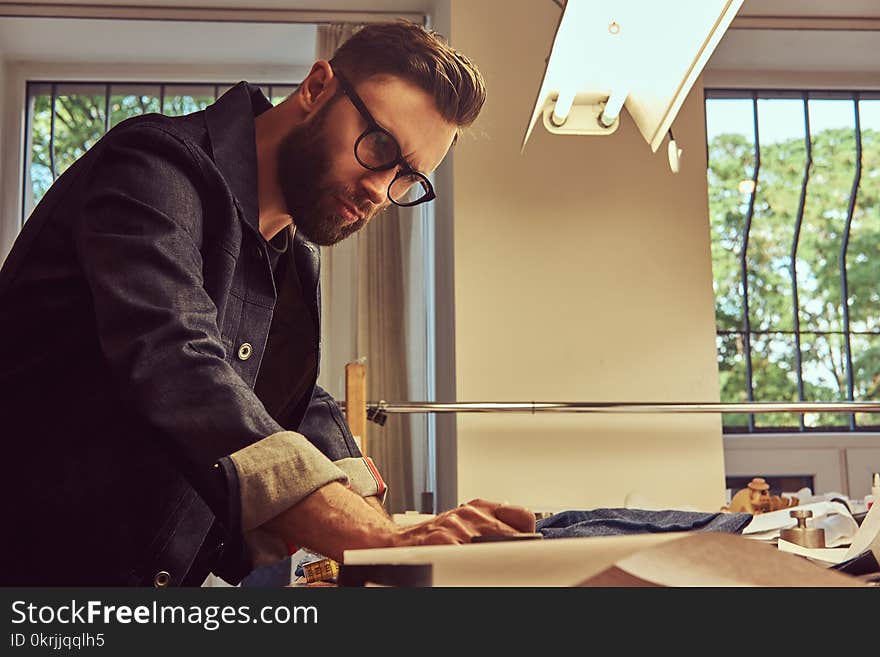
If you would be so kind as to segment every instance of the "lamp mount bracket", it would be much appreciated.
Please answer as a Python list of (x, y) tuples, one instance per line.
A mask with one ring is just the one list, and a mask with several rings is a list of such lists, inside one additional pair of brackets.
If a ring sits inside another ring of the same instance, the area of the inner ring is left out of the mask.
[(543, 124), (550, 133), (562, 135), (606, 135), (614, 133), (620, 125), (619, 115), (610, 126), (603, 126), (599, 119), (605, 109), (606, 101), (586, 103), (573, 103), (565, 121), (559, 126), (554, 121), (553, 114), (556, 101), (551, 97), (546, 102), (542, 111)]

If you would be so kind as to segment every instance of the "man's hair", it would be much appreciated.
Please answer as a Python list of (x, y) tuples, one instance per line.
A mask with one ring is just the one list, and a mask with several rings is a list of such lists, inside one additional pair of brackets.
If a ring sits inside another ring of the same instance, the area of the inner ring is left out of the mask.
[(450, 47), (442, 36), (413, 22), (399, 20), (394, 22), (370, 24), (360, 29), (337, 49), (329, 63), (332, 68), (343, 73), (353, 85), (375, 75), (390, 75), (399, 77), (413, 83), (433, 96), (437, 108), (444, 119), (460, 127), (468, 127), (477, 117), (486, 98), (484, 79), (476, 66), (463, 55)]

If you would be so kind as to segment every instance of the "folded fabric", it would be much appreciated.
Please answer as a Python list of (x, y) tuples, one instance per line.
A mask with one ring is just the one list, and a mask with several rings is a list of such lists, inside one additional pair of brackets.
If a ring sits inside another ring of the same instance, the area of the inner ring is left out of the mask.
[(546, 538), (562, 538), (647, 533), (695, 531), (741, 533), (753, 518), (751, 513), (709, 513), (674, 510), (649, 510), (625, 508), (602, 508), (591, 510), (569, 510), (560, 512), (536, 522), (536, 530)]

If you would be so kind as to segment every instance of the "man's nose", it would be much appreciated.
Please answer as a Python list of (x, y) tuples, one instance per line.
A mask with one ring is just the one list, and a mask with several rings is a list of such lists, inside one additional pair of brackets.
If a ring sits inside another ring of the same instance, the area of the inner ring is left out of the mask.
[(375, 205), (379, 205), (384, 204), (388, 196), (388, 189), (397, 169), (393, 168), (386, 171), (368, 171), (361, 177), (361, 186), (366, 192), (371, 202)]

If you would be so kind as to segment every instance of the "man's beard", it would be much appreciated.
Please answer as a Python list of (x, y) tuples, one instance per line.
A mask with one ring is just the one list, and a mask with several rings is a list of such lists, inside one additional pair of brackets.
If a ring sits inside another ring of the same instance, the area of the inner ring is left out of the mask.
[[(342, 185), (330, 185), (326, 183), (331, 166), (324, 126), (331, 102), (320, 110), (312, 121), (294, 126), (279, 147), (278, 170), (280, 183), (286, 206), (298, 230), (302, 230), (311, 242), (322, 246), (330, 246), (344, 239), (359, 230), (368, 223), (376, 211), (376, 207), (369, 199)], [(350, 224), (329, 205), (335, 203), (334, 197), (338, 197), (351, 204), (361, 217)]]

